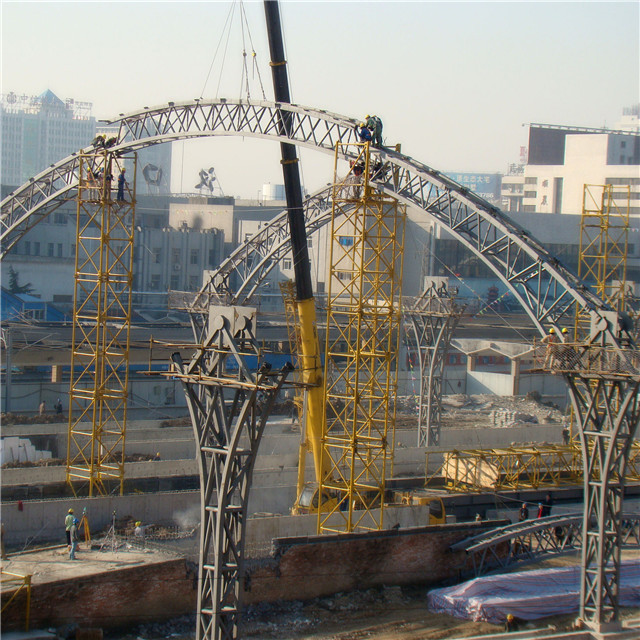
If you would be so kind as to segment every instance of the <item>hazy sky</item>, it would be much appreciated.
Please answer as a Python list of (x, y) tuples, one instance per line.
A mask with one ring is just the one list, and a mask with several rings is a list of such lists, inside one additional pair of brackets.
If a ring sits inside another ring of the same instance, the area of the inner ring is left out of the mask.
[[(639, 2), (282, 2), (281, 7), (293, 101), (359, 118), (370, 112), (382, 116), (387, 144), (402, 143), (403, 152), (441, 171), (505, 171), (509, 162), (517, 161), (520, 145), (527, 144), (524, 123), (535, 122), (598, 127), (617, 123), (624, 107), (639, 102)], [(38, 94), (48, 88), (60, 97), (92, 102), (96, 118), (109, 118), (147, 106), (199, 97), (247, 97), (241, 89), (242, 32), (237, 5), (228, 38), (223, 33), (233, 2), (14, 2), (2, 0), (2, 92)], [(264, 182), (282, 183), (278, 144), (234, 138), (174, 144), (173, 189), (191, 190), (201, 167), (215, 166), (223, 190), (230, 195), (256, 196)], [(245, 2), (244, 7), (267, 98), (273, 97), (262, 2)], [(311, 191), (331, 180), (331, 159), (323, 154), (304, 152), (303, 174), (307, 188)], [(256, 74), (251, 73), (251, 98), (262, 98)], [(218, 55), (204, 92), (205, 81), (219, 43)], [(245, 28), (246, 50), (252, 51)], [(225, 65), (221, 64), (227, 41)]]

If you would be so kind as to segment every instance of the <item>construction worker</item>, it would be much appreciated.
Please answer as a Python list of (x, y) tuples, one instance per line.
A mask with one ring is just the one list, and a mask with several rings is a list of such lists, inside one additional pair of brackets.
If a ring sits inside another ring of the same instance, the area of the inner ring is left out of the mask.
[(370, 129), (364, 123), (360, 123), (356, 130), (358, 134), (361, 143), (367, 142), (372, 140), (372, 133)]
[(382, 147), (382, 131), (383, 127), (381, 119), (376, 115), (371, 116), (367, 114), (366, 119), (366, 126), (371, 130), (372, 134), (373, 146), (378, 147), (378, 148)]
[(522, 522), (527, 520), (529, 516), (529, 512), (528, 507), (526, 502), (524, 502), (521, 506), (519, 513), (519, 522)]
[(123, 167), (118, 177), (118, 181), (117, 196), (116, 200), (119, 202), (125, 202), (124, 194), (124, 190), (127, 183), (125, 175), (126, 169)]
[(553, 327), (549, 329), (549, 333), (540, 341), (547, 345), (543, 367), (545, 370), (554, 366), (557, 353), (557, 349), (558, 339), (554, 328)]
[(505, 625), (505, 630), (506, 632), (510, 632), (517, 631), (518, 629), (518, 625), (513, 614), (508, 614), (506, 618)]
[(72, 508), (70, 508), (66, 517), (65, 518), (65, 528), (67, 543), (69, 550), (71, 546), (71, 528), (73, 524), (74, 518), (74, 512)]
[(69, 532), (69, 541), (70, 539), (69, 548), (69, 554), (70, 560), (76, 560), (75, 553), (77, 548), (78, 540), (78, 528), (79, 520), (73, 517), (71, 526)]

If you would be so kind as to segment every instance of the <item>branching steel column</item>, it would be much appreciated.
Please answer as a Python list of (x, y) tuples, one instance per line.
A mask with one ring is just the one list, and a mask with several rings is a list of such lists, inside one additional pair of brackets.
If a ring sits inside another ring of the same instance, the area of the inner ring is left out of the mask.
[(410, 305), (405, 314), (412, 327), (419, 357), (420, 386), (418, 432), (418, 446), (438, 446), (440, 442), (440, 428), (442, 409), (442, 383), (445, 360), (453, 334), (459, 322), (463, 309), (457, 306), (445, 289), (437, 290), (433, 287), (426, 291)]
[(199, 583), (196, 640), (232, 640), (238, 637), (240, 618), (240, 582), (244, 567), (244, 533), (251, 480), (259, 443), (276, 396), (291, 367), (274, 373), (264, 364), (256, 373), (247, 362), (247, 357), (259, 357), (259, 351), (253, 332), (253, 319), (249, 312), (232, 308), (224, 315), (215, 315), (215, 309), (210, 312), (209, 333), (204, 344), (196, 346), (197, 352), (188, 364), (183, 362), (179, 352), (173, 355), (174, 375), (180, 379), (184, 389), (198, 448), (198, 460), (201, 488), (201, 520)]
[(638, 395), (640, 380), (639, 376), (596, 376), (578, 371), (564, 374), (569, 385), (573, 407), (577, 418), (583, 458), (585, 462), (583, 539), (580, 616), (591, 626), (600, 632), (618, 628), (619, 614), (618, 602), (620, 578), (622, 509), (626, 463), (640, 417), (640, 405)]

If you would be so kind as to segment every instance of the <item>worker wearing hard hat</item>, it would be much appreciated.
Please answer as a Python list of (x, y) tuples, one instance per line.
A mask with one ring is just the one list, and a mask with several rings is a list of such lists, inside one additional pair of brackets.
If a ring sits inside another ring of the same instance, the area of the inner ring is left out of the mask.
[(78, 529), (79, 521), (77, 518), (73, 518), (71, 527), (69, 533), (70, 533), (70, 537), (69, 554), (70, 560), (76, 560), (75, 554), (79, 538), (78, 537)]
[(518, 629), (518, 625), (516, 620), (513, 614), (509, 613), (506, 618), (505, 625), (505, 630), (506, 632), (510, 632), (517, 631)]
[(382, 141), (382, 133), (383, 125), (381, 119), (376, 115), (371, 116), (367, 114), (366, 119), (366, 126), (370, 129), (372, 133), (372, 137), (373, 145), (374, 146), (379, 148), (383, 146)]
[(74, 512), (71, 507), (68, 512), (64, 522), (65, 524), (65, 529), (68, 549), (72, 548), (71, 547), (71, 527), (73, 526), (74, 516)]
[(547, 345), (543, 367), (546, 369), (551, 368), (555, 364), (554, 360), (556, 355), (558, 339), (556, 333), (555, 329), (552, 327), (544, 338), (542, 338), (541, 342)]

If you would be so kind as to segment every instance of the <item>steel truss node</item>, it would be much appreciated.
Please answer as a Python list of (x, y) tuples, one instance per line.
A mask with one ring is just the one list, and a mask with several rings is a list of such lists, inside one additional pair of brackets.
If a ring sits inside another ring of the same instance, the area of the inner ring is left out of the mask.
[(135, 171), (131, 182), (120, 195), (114, 192), (113, 176), (119, 174), (125, 159), (133, 159), (135, 168), (135, 155), (127, 158), (105, 151), (79, 155), (79, 172), (77, 217), (75, 279), (66, 479), (75, 492), (88, 486), (88, 495), (107, 494), (115, 481), (123, 494), (128, 382), (128, 374), (135, 209)]
[(319, 532), (378, 530), (382, 528), (386, 470), (391, 451), (395, 418), (394, 396), (397, 386), (397, 371), (401, 318), (401, 291), (405, 212), (394, 199), (374, 191), (369, 178), (376, 169), (370, 161), (369, 144), (355, 145), (358, 153), (346, 177), (339, 177), (339, 159), (345, 151), (336, 145), (330, 257), (325, 358), (325, 401), (326, 409), (321, 468), (327, 470), (321, 481), (320, 496), (329, 495), (338, 498), (326, 512), (319, 511)]
[(418, 426), (418, 447), (439, 446), (442, 409), (442, 382), (446, 356), (454, 333), (464, 309), (458, 306), (444, 286), (438, 289), (433, 285), (408, 305), (405, 311), (405, 317), (412, 329), (419, 358), (420, 388)]
[(244, 537), (251, 480), (259, 444), (275, 399), (291, 367), (273, 373), (265, 364), (256, 372), (248, 362), (249, 358), (261, 358), (253, 329), (255, 310), (235, 307), (212, 309), (210, 313), (209, 332), (204, 344), (187, 346), (192, 351), (195, 347), (196, 353), (187, 364), (177, 352), (173, 356), (174, 370), (167, 375), (180, 379), (184, 390), (197, 444), (201, 497), (201, 526), (196, 640), (234, 640), (238, 637), (241, 609), (241, 580), (244, 569)]

